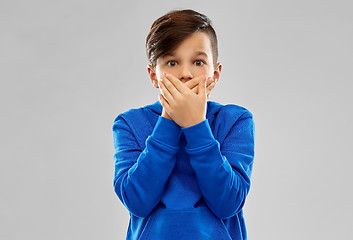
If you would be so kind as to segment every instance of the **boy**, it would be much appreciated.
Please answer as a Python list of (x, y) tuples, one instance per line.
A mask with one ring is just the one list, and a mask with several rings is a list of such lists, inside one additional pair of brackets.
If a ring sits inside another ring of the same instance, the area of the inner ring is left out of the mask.
[(217, 62), (218, 52), (216, 34), (209, 19), (204, 15), (192, 10), (178, 10), (167, 13), (154, 22), (146, 39), (146, 51), (150, 64), (147, 68), (152, 85), (160, 89), (159, 101), (137, 109), (131, 109), (117, 116), (113, 125), (113, 136), (115, 151), (114, 157), (115, 161), (114, 190), (131, 215), (126, 239), (132, 240), (183, 239), (217, 240), (222, 239), (247, 239), (246, 229), (242, 209), (250, 187), (250, 179), (254, 156), (254, 123), (251, 112), (244, 108), (233, 104), (224, 105), (208, 100), (209, 94), (218, 81), (223, 66)]

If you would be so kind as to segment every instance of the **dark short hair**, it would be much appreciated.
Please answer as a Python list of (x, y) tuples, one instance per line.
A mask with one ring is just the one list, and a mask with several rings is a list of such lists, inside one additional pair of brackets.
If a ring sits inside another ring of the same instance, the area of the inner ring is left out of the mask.
[(216, 33), (211, 24), (211, 20), (207, 16), (190, 9), (183, 10), (174, 10), (169, 12), (156, 20), (152, 25), (146, 39), (146, 53), (150, 63), (154, 67), (156, 66), (156, 62), (159, 57), (162, 57), (170, 53), (174, 50), (187, 38), (192, 34), (196, 32), (204, 32), (208, 34), (211, 44), (214, 66), (216, 65), (218, 56), (217, 38)]

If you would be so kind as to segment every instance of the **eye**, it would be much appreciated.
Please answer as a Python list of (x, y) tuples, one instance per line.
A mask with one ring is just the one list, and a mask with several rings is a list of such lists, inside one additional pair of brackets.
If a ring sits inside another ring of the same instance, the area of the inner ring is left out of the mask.
[(202, 60), (197, 60), (193, 63), (197, 66), (200, 66), (204, 65), (204, 61)]
[(173, 60), (171, 60), (167, 62), (167, 65), (171, 67), (178, 65), (177, 64), (177, 62)]

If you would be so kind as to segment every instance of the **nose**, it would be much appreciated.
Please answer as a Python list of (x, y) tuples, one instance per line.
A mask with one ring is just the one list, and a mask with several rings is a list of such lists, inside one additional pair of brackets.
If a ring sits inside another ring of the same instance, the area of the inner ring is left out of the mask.
[(179, 79), (183, 81), (184, 82), (192, 79), (193, 77), (193, 76), (190, 70), (187, 66), (183, 66), (181, 69), (180, 75)]

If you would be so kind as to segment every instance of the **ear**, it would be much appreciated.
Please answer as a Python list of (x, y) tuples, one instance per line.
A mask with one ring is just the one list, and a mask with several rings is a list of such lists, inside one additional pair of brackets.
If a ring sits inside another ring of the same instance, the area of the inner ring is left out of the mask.
[(148, 74), (153, 86), (156, 88), (159, 88), (158, 83), (158, 81), (157, 76), (155, 72), (155, 68), (151, 65), (148, 65), (147, 68)]
[(215, 80), (216, 85), (219, 80), (222, 68), (222, 64), (221, 63), (217, 63), (215, 67), (213, 76)]

